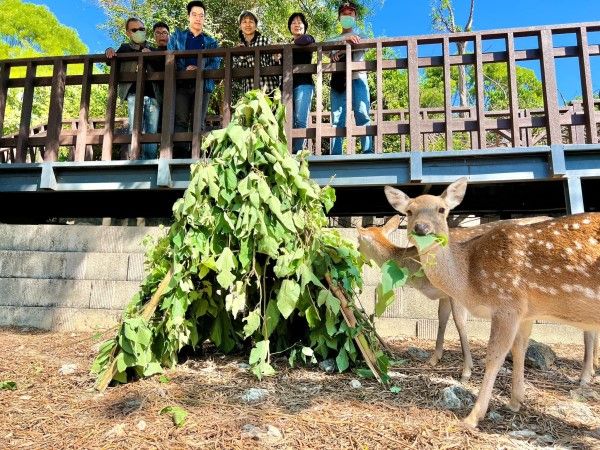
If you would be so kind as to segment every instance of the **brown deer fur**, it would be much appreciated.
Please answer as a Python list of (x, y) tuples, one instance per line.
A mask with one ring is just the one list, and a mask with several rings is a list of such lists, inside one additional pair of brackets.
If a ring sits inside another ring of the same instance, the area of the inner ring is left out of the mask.
[[(570, 324), (588, 330), (599, 330), (600, 323), (600, 214), (584, 213), (524, 226), (510, 225), (496, 227), (481, 237), (463, 243), (450, 241), (448, 247), (435, 245), (420, 252), (421, 261), (433, 254), (435, 264), (424, 264), (425, 273), (432, 284), (465, 306), (473, 315), (491, 318), (491, 331), (487, 349), (485, 374), (477, 401), (465, 421), (467, 425), (475, 427), (487, 411), (495, 379), (508, 351), (513, 350), (513, 378), (510, 408), (517, 412), (524, 398), (524, 356), (533, 321), (540, 319), (548, 319)], [(463, 199), (467, 184), (466, 178), (462, 178), (449, 186), (441, 196), (425, 195), (412, 199), (399, 190), (386, 186), (386, 196), (393, 207), (408, 216), (407, 231), (423, 235), (432, 233), (448, 235), (447, 216)]]

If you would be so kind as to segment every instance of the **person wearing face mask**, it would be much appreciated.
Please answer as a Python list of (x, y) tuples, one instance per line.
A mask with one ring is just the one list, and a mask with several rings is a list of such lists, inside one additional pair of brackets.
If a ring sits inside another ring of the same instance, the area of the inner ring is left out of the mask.
[[(370, 124), (370, 94), (367, 81), (367, 75), (365, 71), (353, 71), (352, 76), (352, 106), (357, 126), (366, 126)], [(340, 35), (332, 37), (327, 41), (340, 41), (355, 44), (368, 37), (356, 30), (357, 6), (351, 2), (345, 2), (338, 8), (338, 17), (343, 31)], [(332, 121), (332, 127), (345, 127), (346, 119), (346, 99), (345, 72), (332, 74), (330, 99), (331, 103)], [(331, 139), (331, 155), (341, 155), (343, 138), (336, 137)], [(360, 138), (362, 153), (372, 153), (372, 136), (364, 136)], [(365, 61), (365, 50), (357, 49), (352, 51), (352, 61)], [(333, 51), (330, 56), (332, 61), (336, 62), (345, 60), (345, 50)]]
[[(314, 89), (314, 83), (311, 74), (298, 74), (293, 77), (293, 128), (307, 128), (308, 120)], [(308, 23), (304, 14), (300, 12), (296, 12), (291, 15), (288, 20), (288, 28), (293, 37), (292, 43), (298, 46), (304, 46), (314, 44), (315, 40), (313, 36), (307, 34), (308, 27)], [(293, 54), (293, 64), (310, 64), (312, 60), (312, 56), (313, 52), (302, 49), (294, 49)], [(296, 138), (293, 142), (292, 146), (294, 154), (302, 150), (305, 144), (305, 140)]]
[[(218, 48), (218, 41), (203, 31), (204, 27), (206, 8), (202, 1), (193, 0), (188, 3), (186, 7), (188, 18), (188, 29), (176, 29), (171, 35), (168, 45), (168, 50), (202, 50)], [(205, 121), (211, 95), (215, 88), (215, 79), (205, 79), (203, 85), (202, 109), (194, 108), (195, 88), (195, 80), (183, 80), (177, 83), (175, 115), (175, 132), (190, 132), (190, 118), (192, 111), (200, 116), (201, 129), (205, 130)], [(207, 69), (218, 69), (221, 62), (221, 57), (203, 57), (202, 62), (202, 67), (198, 68), (198, 58), (192, 55), (184, 58), (177, 58), (176, 63), (179, 72)], [(189, 144), (180, 145), (174, 146), (174, 157), (190, 157), (190, 151)]]
[[(109, 59), (113, 59), (117, 53), (149, 52), (155, 50), (146, 40), (146, 30), (142, 21), (136, 18), (128, 18), (125, 24), (126, 34), (129, 40), (121, 45), (116, 51), (112, 48), (106, 49), (105, 56)], [(142, 116), (142, 132), (150, 134), (157, 133), (160, 112), (161, 92), (158, 83), (147, 81), (144, 85)], [(127, 82), (118, 84), (118, 96), (128, 104), (128, 117), (130, 134), (133, 130), (136, 90), (136, 82)], [(142, 144), (142, 150), (140, 154), (141, 159), (153, 159), (158, 157), (158, 144), (154, 143)], [(138, 68), (136, 59), (128, 61), (123, 61), (120, 65), (120, 72), (136, 72)], [(146, 64), (146, 71), (153, 71), (152, 65)]]
[[(238, 46), (247, 47), (266, 46), (271, 45), (270, 39), (262, 34), (258, 29), (259, 19), (252, 11), (243, 11), (239, 16), (238, 20), (239, 28), (239, 36), (240, 40)], [(241, 85), (243, 93), (260, 88), (268, 94), (270, 94), (281, 85), (281, 76), (260, 76), (260, 86), (254, 86), (254, 82), (253, 78), (245, 78), (241, 80)], [(233, 62), (233, 67), (254, 67), (254, 54), (246, 54), (234, 57)], [(262, 67), (267, 66), (271, 66), (279, 64), (281, 55), (265, 54), (260, 54), (260, 64)]]

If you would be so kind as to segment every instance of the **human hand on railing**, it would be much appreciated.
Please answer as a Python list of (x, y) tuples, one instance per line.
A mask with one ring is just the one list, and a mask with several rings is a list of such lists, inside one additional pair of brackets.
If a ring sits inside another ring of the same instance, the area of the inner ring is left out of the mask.
[(111, 59), (115, 57), (116, 53), (114, 49), (110, 47), (105, 50), (105, 56), (107, 59)]
[(197, 66), (195, 65), (189, 65), (186, 67), (186, 71), (192, 71), (197, 69)]
[(351, 35), (347, 37), (346, 36), (345, 42), (352, 44), (356, 44), (360, 43), (361, 39), (358, 35)]
[(280, 53), (276, 53), (272, 55), (274, 61), (279, 64), (280, 63), (282, 58), (282, 54)]
[(151, 50), (149, 48), (145, 47), (141, 49), (141, 52), (151, 52)]
[(342, 49), (342, 51), (335, 51), (331, 52), (330, 57), (331, 61), (335, 62), (344, 61), (345, 59), (345, 53)]

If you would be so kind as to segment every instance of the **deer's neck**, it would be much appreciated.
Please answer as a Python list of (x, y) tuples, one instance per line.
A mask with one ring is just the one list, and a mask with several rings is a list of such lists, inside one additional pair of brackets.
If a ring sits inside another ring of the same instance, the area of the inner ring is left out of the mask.
[(368, 256), (376, 262), (380, 266), (389, 260), (393, 260), (397, 262), (401, 265), (410, 265), (411, 261), (414, 264), (418, 259), (418, 253), (415, 247), (406, 248), (397, 246), (385, 239), (377, 239), (376, 244)]
[(468, 281), (468, 268), (467, 253), (465, 248), (465, 244), (451, 242), (445, 246), (437, 246), (421, 253), (419, 256), (423, 269), (428, 279), (434, 286), (443, 291), (450, 296), (457, 298), (461, 296)]

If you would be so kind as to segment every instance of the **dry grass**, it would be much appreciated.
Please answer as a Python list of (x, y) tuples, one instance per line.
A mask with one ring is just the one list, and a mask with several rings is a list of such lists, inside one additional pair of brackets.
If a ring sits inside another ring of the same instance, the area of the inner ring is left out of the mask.
[[(209, 350), (204, 358), (190, 360), (167, 373), (170, 381), (162, 384), (157, 377), (109, 389), (101, 395), (93, 390), (94, 378), (88, 374), (97, 342), (90, 333), (64, 334), (0, 328), (0, 381), (16, 381), (17, 391), (0, 390), (0, 448), (109, 449), (225, 448), (229, 449), (274, 448), (378, 449), (383, 448), (449, 449), (454, 448), (536, 448), (545, 446), (575, 448), (599, 448), (600, 442), (590, 433), (599, 423), (582, 424), (549, 414), (547, 408), (561, 401), (570, 401), (580, 368), (581, 346), (554, 346), (559, 358), (552, 371), (545, 372), (528, 370), (526, 376), (529, 383), (526, 407), (517, 415), (506, 408), (510, 384), (509, 375), (499, 375), (491, 408), (501, 415), (499, 420), (483, 420), (479, 432), (462, 429), (458, 419), (467, 415), (468, 409), (453, 412), (436, 407), (440, 391), (460, 373), (460, 353), (457, 342), (446, 343), (448, 349), (438, 369), (421, 362), (409, 360), (405, 352), (408, 347), (415, 346), (432, 351), (432, 342), (408, 340), (392, 343), (396, 357), (407, 361), (393, 369), (393, 383), (402, 390), (395, 394), (371, 380), (361, 380), (362, 388), (354, 389), (349, 386), (354, 374), (328, 375), (316, 369), (288, 369), (282, 360), (277, 362), (278, 375), (260, 382), (238, 364), (245, 361), (237, 357), (225, 357)], [(282, 436), (256, 440), (243, 434), (243, 426), (249, 424), (263, 428), (270, 424), (281, 430)], [(176, 405), (190, 412), (184, 427), (176, 429), (169, 416), (158, 414), (162, 407)], [(481, 381), (484, 350), (481, 343), (474, 343), (475, 372), (468, 388), (475, 391)], [(269, 396), (258, 404), (245, 404), (239, 396), (249, 387), (267, 388)], [(531, 429), (539, 436), (549, 436), (551, 441), (510, 438), (508, 431)], [(77, 364), (76, 373), (62, 376), (58, 370), (67, 363)], [(586, 404), (600, 418), (600, 401), (591, 399)]]

